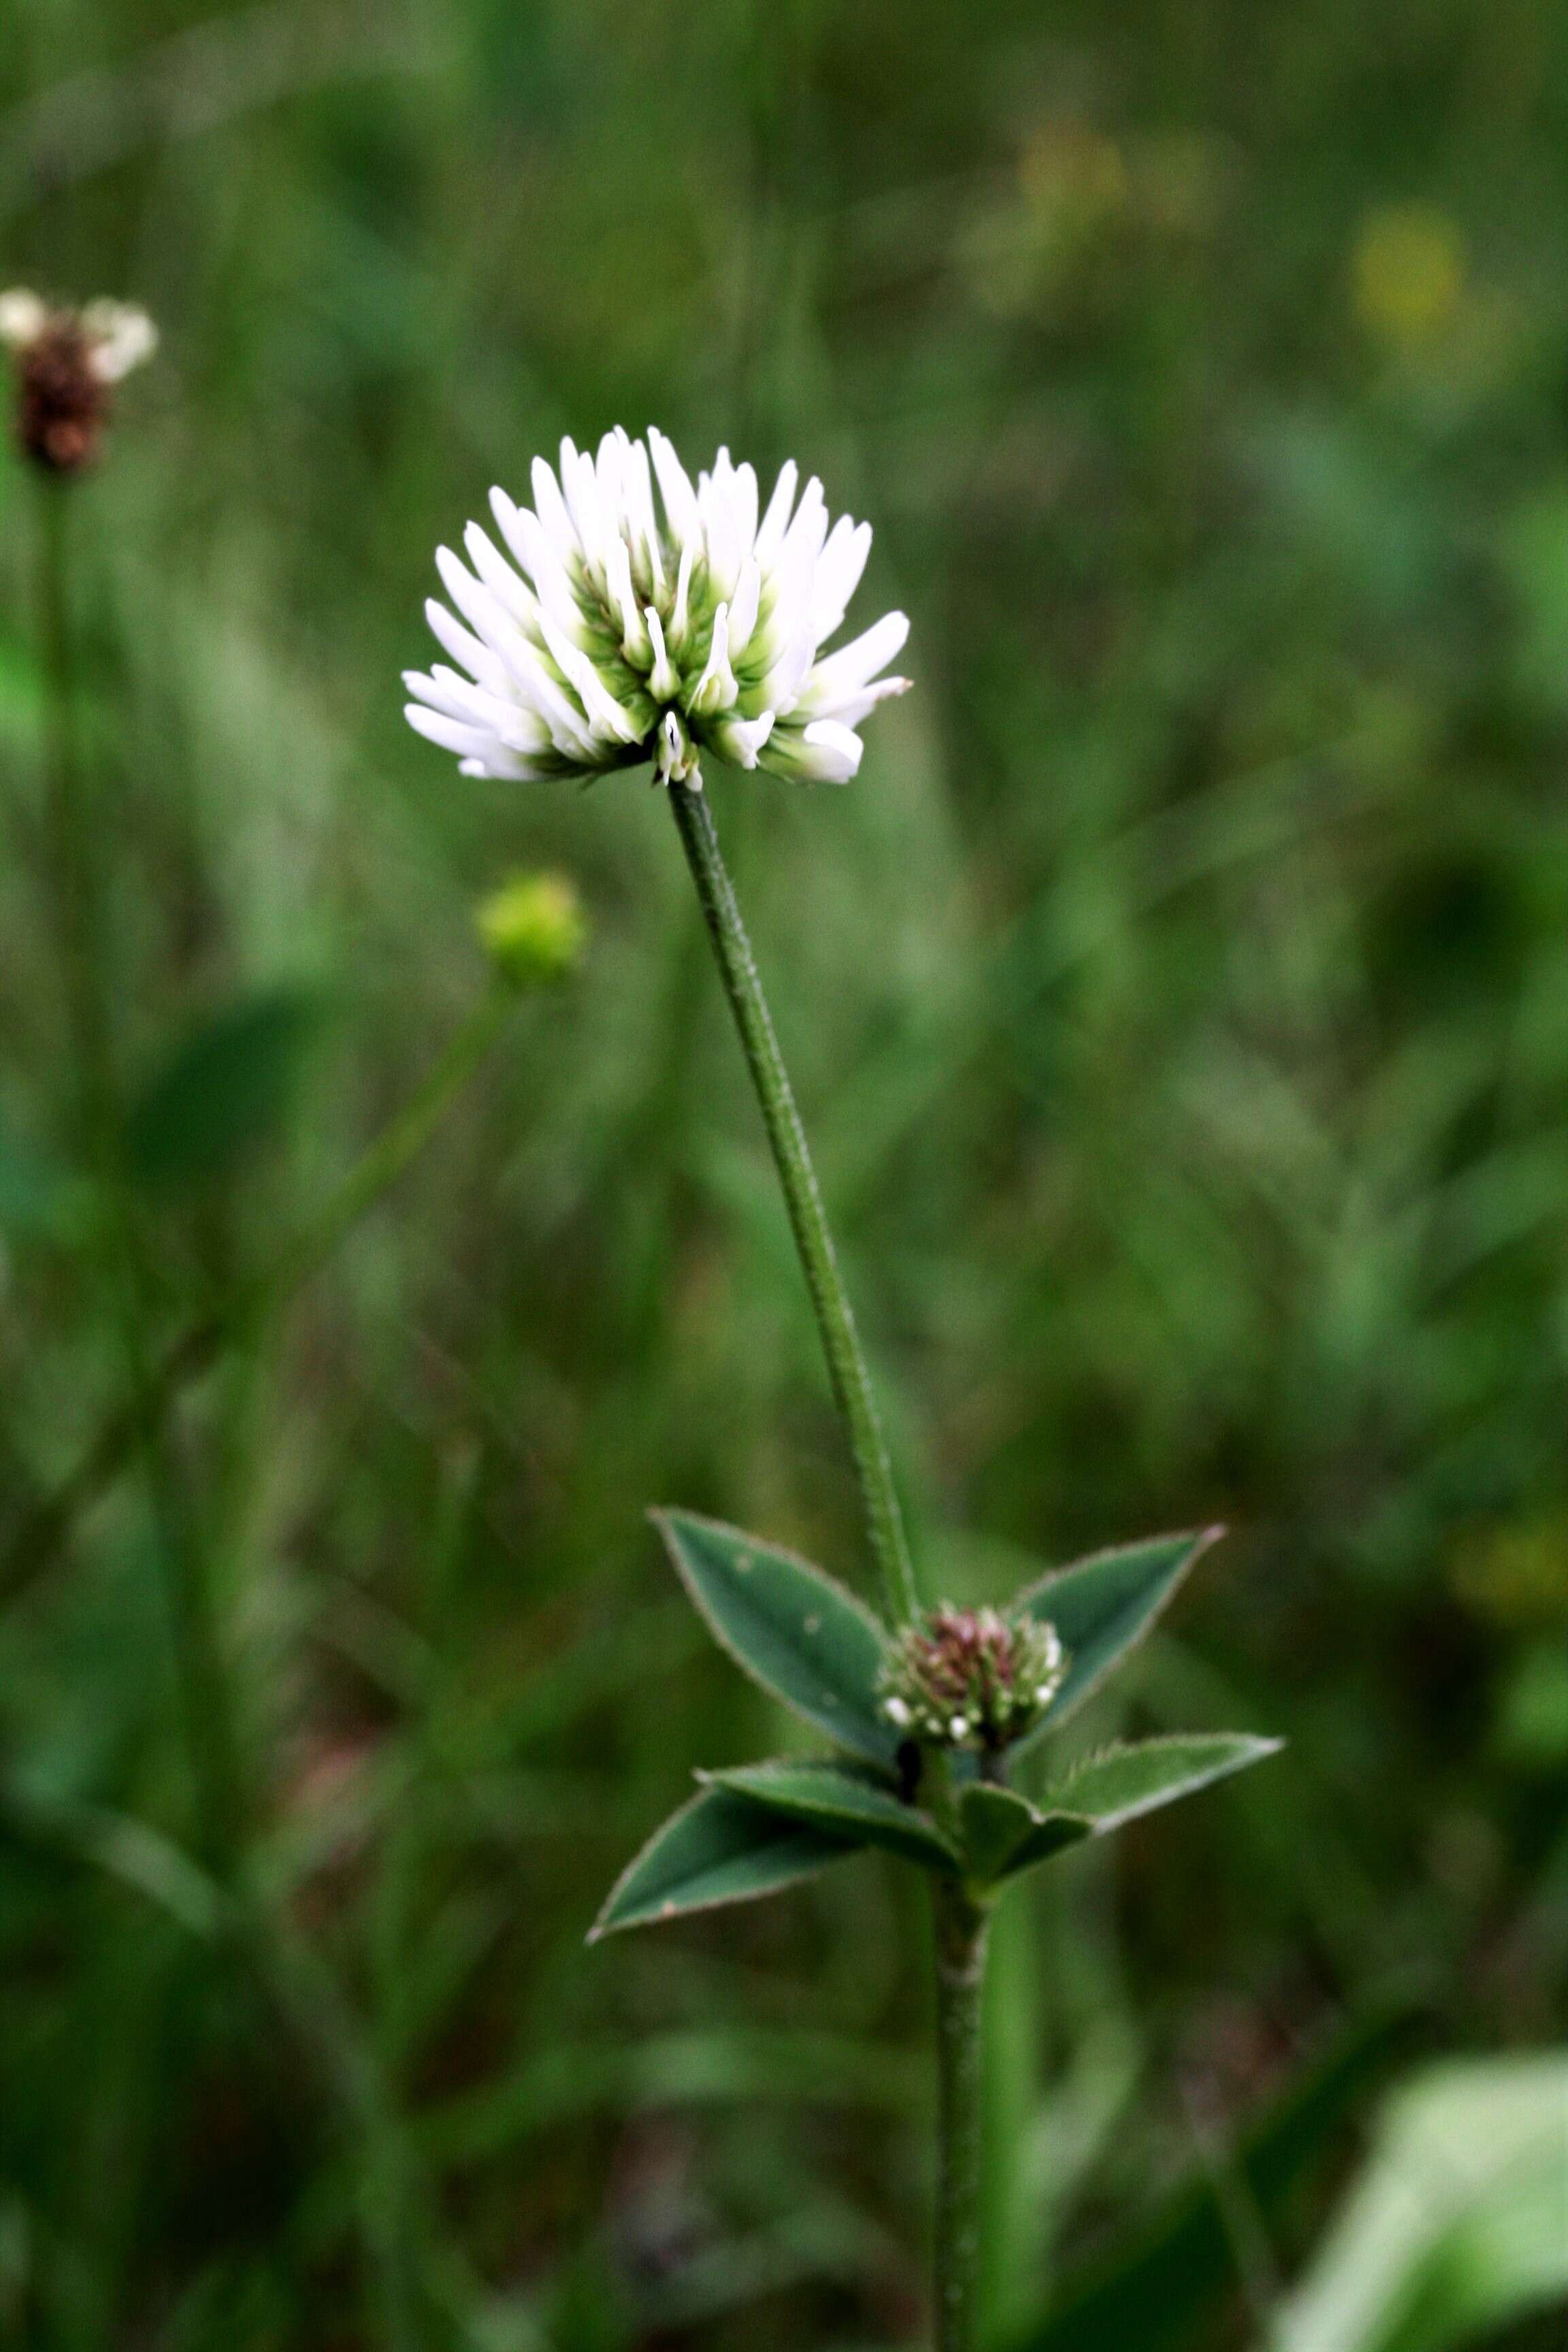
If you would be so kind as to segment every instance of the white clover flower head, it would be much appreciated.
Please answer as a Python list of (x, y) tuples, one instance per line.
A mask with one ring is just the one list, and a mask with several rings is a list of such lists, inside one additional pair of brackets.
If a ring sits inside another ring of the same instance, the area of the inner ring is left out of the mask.
[(16, 436), (26, 455), (57, 475), (77, 473), (94, 459), (110, 411), (112, 389), (157, 349), (157, 331), (146, 313), (136, 307), (102, 298), (79, 309), (50, 305), (29, 289), (15, 288), (0, 293), (0, 340), (15, 355), (17, 372)]
[(831, 529), (820, 482), (812, 478), (797, 499), (798, 468), (787, 462), (763, 512), (754, 470), (722, 449), (694, 487), (668, 439), (651, 427), (644, 443), (616, 428), (591, 456), (563, 441), (558, 476), (542, 457), (533, 460), (531, 509), (494, 488), (490, 503), (501, 546), (476, 523), (464, 534), (468, 564), (442, 547), (436, 562), (456, 614), (434, 599), (426, 607), (431, 629), (454, 665), (405, 674), (408, 721), (430, 740), (458, 754), (463, 773), (510, 780), (584, 777), (652, 761), (658, 782), (700, 787), (700, 752), (800, 781), (847, 782), (860, 766), (859, 725), (879, 700), (906, 690), (909, 679), (881, 674), (908, 637), (907, 617), (892, 612), (849, 644), (825, 656), (867, 562), (871, 527), (842, 517)]

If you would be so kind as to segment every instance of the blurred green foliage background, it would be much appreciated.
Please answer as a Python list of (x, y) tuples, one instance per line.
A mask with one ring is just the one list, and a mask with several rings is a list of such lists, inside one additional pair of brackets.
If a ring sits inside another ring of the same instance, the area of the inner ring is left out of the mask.
[[(423, 659), (432, 550), (560, 437), (660, 423), (696, 464), (721, 439), (768, 472), (791, 453), (878, 531), (864, 607), (906, 606), (917, 691), (877, 718), (853, 788), (710, 777), (873, 1352), (929, 1590), (989, 1598), (1036, 1560), (1213, 1517), (1234, 1528), (1117, 1704), (1089, 1728), (1245, 1724), (1289, 1735), (1282, 1763), (1054, 1872), (1004, 1916), (994, 1997), (989, 2325), (1007, 2347), (1249, 2341), (1316, 2235), (1397, 2050), (1542, 2050), (1563, 2039), (1568, 1905), (1568, 16), (1550, 0), (12, 0), (0, 19), (0, 281), (146, 303), (164, 335), (70, 518), (98, 965), (155, 1353), (256, 1282), (425, 1077), (486, 987), (472, 904), (516, 864), (573, 873), (594, 926), (581, 978), (524, 1004), (426, 1150), (313, 1277), (183, 1385), (151, 1483), (134, 1446), (66, 1513), (47, 1507), (128, 1395), (102, 1190), (80, 1160), (42, 791), (37, 484), (7, 456), (0, 489), (0, 2333), (5, 2346), (607, 2352), (889, 2347), (919, 2326), (929, 2087), (920, 1903), (895, 1872), (860, 1861), (775, 1904), (584, 1955), (605, 1885), (689, 1779), (787, 1737), (688, 1618), (641, 1516), (677, 1500), (760, 1528), (863, 1583), (853, 1494), (783, 1216), (665, 809), (637, 778), (574, 792), (470, 783), (401, 723), (398, 669)], [(184, 1574), (210, 1594), (264, 1939), (226, 1926), (205, 1863), (166, 1593)]]

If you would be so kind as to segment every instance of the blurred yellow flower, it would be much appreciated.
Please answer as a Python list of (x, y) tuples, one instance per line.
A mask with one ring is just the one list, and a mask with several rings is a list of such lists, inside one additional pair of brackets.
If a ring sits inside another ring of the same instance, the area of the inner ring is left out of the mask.
[(475, 919), (480, 941), (494, 969), (511, 985), (522, 987), (550, 983), (569, 977), (580, 962), (586, 941), (586, 922), (575, 887), (566, 876), (526, 872), (513, 876), (479, 907)]
[(1018, 173), (1021, 191), (1029, 208), (1058, 234), (1077, 235), (1105, 223), (1125, 210), (1129, 194), (1129, 174), (1123, 152), (1115, 139), (1084, 123), (1060, 121), (1038, 127), (1026, 141), (1019, 156)]
[(1409, 205), (1376, 208), (1365, 216), (1353, 245), (1351, 268), (1352, 307), (1361, 324), (1380, 340), (1397, 346), (1415, 348), (1438, 339), (1453, 325), (1465, 289), (1468, 262), (1467, 243), (1461, 227), (1450, 215), (1435, 207)]
[(1516, 1628), (1568, 1622), (1568, 1517), (1558, 1512), (1479, 1531), (1461, 1545), (1452, 1565), (1451, 1581), (1456, 1596), (1477, 1614), (1498, 1624)]

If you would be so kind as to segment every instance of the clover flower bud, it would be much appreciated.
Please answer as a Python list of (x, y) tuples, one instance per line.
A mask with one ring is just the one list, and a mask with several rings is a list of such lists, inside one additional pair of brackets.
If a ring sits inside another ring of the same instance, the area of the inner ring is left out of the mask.
[(847, 782), (861, 762), (858, 726), (882, 699), (905, 691), (910, 680), (882, 674), (908, 636), (906, 616), (890, 613), (850, 643), (826, 655), (868, 561), (870, 526), (842, 518), (831, 527), (820, 483), (813, 478), (797, 499), (798, 468), (787, 462), (764, 510), (754, 469), (722, 448), (694, 486), (669, 442), (651, 428), (645, 442), (616, 427), (591, 453), (562, 442), (558, 474), (540, 457), (531, 466), (532, 508), (521, 507), (499, 487), (489, 499), (500, 545), (475, 522), (463, 536), (467, 565), (449, 549), (437, 550), (437, 566), (451, 605), (430, 600), (426, 616), (448, 662), (405, 674), (409, 724), (458, 758), (463, 773), (517, 781), (579, 777), (651, 763), (658, 783), (700, 789), (703, 750), (734, 765), (804, 781)]
[(62, 477), (76, 474), (94, 461), (111, 410), (112, 388), (156, 349), (157, 332), (144, 311), (103, 299), (79, 309), (51, 307), (28, 289), (17, 288), (0, 294), (0, 339), (15, 354), (17, 380), (16, 434), (21, 451), (46, 470)]
[(576, 889), (566, 877), (547, 873), (521, 873), (512, 877), (478, 908), (475, 919), (479, 939), (495, 971), (512, 986), (526, 987), (553, 983), (570, 976), (580, 963), (586, 940), (586, 925)]
[(883, 1714), (900, 1731), (947, 1748), (973, 1747), (993, 1755), (1031, 1730), (1059, 1689), (1067, 1661), (1055, 1625), (1027, 1618), (1013, 1621), (993, 1609), (960, 1610), (944, 1603), (897, 1637), (879, 1682)]

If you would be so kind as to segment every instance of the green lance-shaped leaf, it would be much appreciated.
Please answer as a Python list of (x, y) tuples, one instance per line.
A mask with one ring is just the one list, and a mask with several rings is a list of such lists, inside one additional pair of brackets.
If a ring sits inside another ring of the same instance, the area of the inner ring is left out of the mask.
[(880, 1711), (877, 1689), (884, 1654), (883, 1634), (869, 1611), (823, 1571), (787, 1550), (717, 1522), (679, 1510), (652, 1512), (681, 1580), (721, 1645), (761, 1685), (839, 1744), (871, 1761), (890, 1768), (897, 1752), (898, 1734)]
[(1010, 1605), (1011, 1616), (1029, 1615), (1055, 1625), (1067, 1654), (1067, 1672), (1054, 1700), (1019, 1748), (1062, 1724), (1152, 1626), (1198, 1558), (1225, 1530), (1215, 1526), (1202, 1531), (1152, 1538), (1102, 1551), (1047, 1575), (1021, 1591)]
[(1096, 1834), (1103, 1834), (1279, 1752), (1283, 1741), (1245, 1734), (1177, 1735), (1110, 1748), (1082, 1761), (1045, 1792), (1042, 1811), (1077, 1814), (1089, 1820)]
[(902, 1801), (895, 1791), (868, 1772), (828, 1762), (781, 1760), (699, 1775), (705, 1783), (735, 1791), (794, 1819), (816, 1824), (831, 1832), (885, 1849), (930, 1869), (953, 1874), (961, 1865), (959, 1853), (928, 1813)]
[(1057, 1811), (1043, 1813), (1013, 1790), (984, 1782), (972, 1782), (961, 1790), (959, 1802), (965, 1861), (973, 1877), (994, 1882), (1025, 1870), (1092, 1834), (1097, 1824), (1085, 1815)]
[(611, 1892), (589, 1937), (590, 1942), (618, 1930), (665, 1920), (769, 1895), (804, 1878), (856, 1850), (865, 1840), (800, 1821), (722, 1787), (707, 1787), (662, 1825), (626, 1869)]

